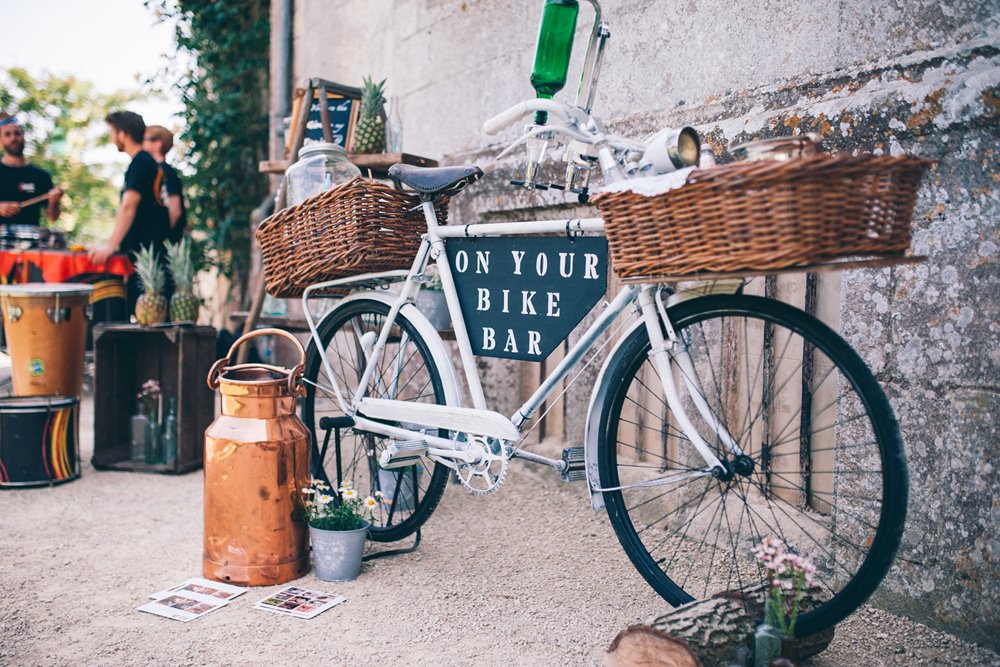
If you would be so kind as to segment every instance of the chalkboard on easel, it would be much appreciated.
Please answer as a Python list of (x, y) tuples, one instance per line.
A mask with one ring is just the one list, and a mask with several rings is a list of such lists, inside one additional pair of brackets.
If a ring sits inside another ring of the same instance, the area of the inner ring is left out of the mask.
[[(329, 114), (332, 142), (349, 150), (349, 141), (356, 116), (358, 112), (359, 101), (338, 93), (328, 92), (326, 103)], [(306, 144), (324, 141), (322, 111), (319, 100), (320, 90), (315, 90), (311, 103), (306, 125), (306, 130), (303, 143)]]

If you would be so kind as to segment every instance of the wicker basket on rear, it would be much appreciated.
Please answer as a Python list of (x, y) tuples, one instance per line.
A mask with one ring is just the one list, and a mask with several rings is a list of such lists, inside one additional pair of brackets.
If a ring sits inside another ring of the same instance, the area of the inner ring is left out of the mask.
[[(267, 218), (257, 227), (256, 238), (261, 245), (266, 291), (276, 297), (299, 297), (310, 284), (366, 273), (410, 268), (426, 227), (419, 197), (398, 191), (386, 183), (355, 177), (346, 184), (309, 198), (297, 205), (289, 207)], [(439, 223), (446, 223), (448, 198), (442, 197), (434, 204)]]
[(932, 161), (914, 157), (822, 155), (780, 162), (768, 161), (743, 162), (692, 172), (684, 186), (650, 198), (630, 192), (601, 193), (593, 199), (604, 220), (615, 271), (623, 278), (690, 275), (702, 272), (771, 270), (853, 256), (902, 254), (909, 245), (911, 220), (920, 180)]

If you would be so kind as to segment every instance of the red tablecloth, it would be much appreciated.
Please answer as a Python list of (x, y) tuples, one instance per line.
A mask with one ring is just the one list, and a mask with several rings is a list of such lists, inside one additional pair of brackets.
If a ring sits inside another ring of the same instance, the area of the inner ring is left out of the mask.
[(91, 262), (86, 251), (77, 252), (62, 250), (0, 250), (0, 276), (10, 283), (36, 282), (39, 271), (43, 282), (50, 283), (61, 283), (76, 275), (87, 273), (108, 273), (126, 277), (134, 272), (132, 263), (126, 255), (113, 255), (106, 264), (98, 265)]

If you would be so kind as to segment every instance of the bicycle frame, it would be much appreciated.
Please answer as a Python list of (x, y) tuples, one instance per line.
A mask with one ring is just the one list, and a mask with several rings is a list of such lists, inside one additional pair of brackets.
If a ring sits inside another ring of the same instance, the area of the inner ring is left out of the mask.
[[(743, 453), (703, 400), (688, 354), (673, 330), (655, 285), (625, 285), (529, 398), (508, 419), (488, 409), (445, 246), (448, 238), (496, 236), (522, 236), (555, 233), (579, 234), (604, 232), (604, 224), (600, 218), (552, 220), (443, 227), (438, 224), (432, 202), (424, 202), (423, 207), (428, 229), (374, 344), (365, 349), (368, 359), (354, 395), (348, 397), (337, 383), (307, 300), (318, 290), (377, 279), (379, 274), (325, 282), (310, 286), (302, 296), (305, 316), (325, 370), (333, 385), (329, 388), (343, 412), (353, 418), (358, 429), (402, 440), (423, 440), (429, 445), (428, 455), (441, 459), (457, 459), (472, 463), (455, 440), (390, 425), (369, 418), (405, 411), (405, 422), (426, 426), (425, 430), (442, 429), (510, 440), (515, 446), (524, 436), (523, 428), (547, 398), (623, 312), (636, 302), (652, 344), (651, 354), (664, 391), (664, 397), (684, 433), (704, 460), (707, 468), (697, 473), (704, 474), (725, 468), (685, 412), (671, 368), (672, 362), (680, 369), (683, 382), (699, 412), (734, 456)], [(461, 362), (474, 407), (470, 408), (418, 405), (364, 396), (367, 388), (390, 335), (393, 324), (403, 306), (413, 301), (426, 277), (423, 273), (429, 260), (436, 263), (453, 326)], [(562, 469), (566, 463), (518, 450), (516, 456)], [(400, 278), (402, 272), (391, 272), (393, 278)]]

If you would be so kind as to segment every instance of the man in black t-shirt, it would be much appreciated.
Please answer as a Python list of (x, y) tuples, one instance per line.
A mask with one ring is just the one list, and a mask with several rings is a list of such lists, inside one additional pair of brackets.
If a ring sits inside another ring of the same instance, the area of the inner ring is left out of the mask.
[[(128, 154), (132, 160), (125, 174), (120, 205), (115, 217), (115, 224), (110, 238), (105, 245), (90, 252), (90, 259), (97, 264), (103, 264), (118, 250), (131, 256), (142, 247), (152, 245), (156, 253), (163, 257), (163, 242), (167, 237), (169, 225), (167, 210), (160, 199), (156, 183), (160, 167), (152, 155), (141, 149), (146, 127), (141, 115), (128, 111), (114, 111), (107, 116), (105, 120), (109, 127), (109, 137), (119, 151)], [(138, 276), (134, 275), (129, 279), (128, 290), (129, 313), (133, 310), (135, 302), (141, 292)], [(169, 299), (172, 287), (168, 272), (164, 296)]]
[(182, 183), (176, 170), (166, 162), (166, 155), (171, 149), (173, 145), (173, 135), (166, 127), (153, 125), (146, 127), (143, 145), (143, 149), (150, 153), (159, 164), (162, 175), (160, 190), (161, 198), (168, 210), (170, 228), (168, 234), (168, 238), (172, 243), (176, 243), (183, 237), (186, 225), (186, 206), (182, 188)]
[[(22, 128), (14, 117), (0, 118), (0, 143), (4, 152), (0, 162), (0, 223), (11, 224), (39, 224), (41, 211), (45, 207), (48, 221), (55, 221), (60, 214), (60, 199), (63, 193), (61, 189), (53, 187), (52, 179), (44, 170), (28, 163), (24, 156), (24, 133)], [(24, 207), (20, 203), (44, 194), (48, 194), (48, 198), (35, 204)]]

